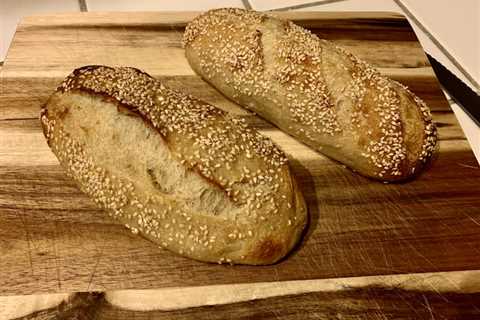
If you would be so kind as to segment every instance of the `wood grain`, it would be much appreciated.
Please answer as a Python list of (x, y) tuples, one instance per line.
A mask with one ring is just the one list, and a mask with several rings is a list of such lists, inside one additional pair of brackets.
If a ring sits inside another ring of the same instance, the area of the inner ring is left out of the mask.
[[(457, 319), (477, 319), (479, 314), (478, 286), (480, 282), (480, 271), (458, 271), (452, 272), (395, 275), (276, 282), (158, 289), (154, 290), (124, 290), (99, 293), (48, 294), (20, 296), (0, 297), (0, 319), (7, 319), (114, 319), (196, 319), (200, 318), (227, 319), (271, 319), (281, 317), (288, 319), (301, 319), (311, 317), (311, 319), (359, 319), (407, 319), (429, 319), (436, 318)], [(264, 313), (266, 305), (275, 306), (267, 310), (272, 312)], [(333, 310), (337, 311), (335, 315), (329, 314)]]
[[(42, 292), (61, 292), (265, 282), (339, 277), (480, 269), (479, 249), (480, 237), (480, 169), (460, 128), (408, 23), (401, 16), (378, 13), (304, 13), (290, 12), (283, 15), (342, 45), (378, 67), (381, 72), (407, 84), (431, 106), (440, 131), (440, 150), (430, 169), (410, 183), (385, 185), (361, 177), (308, 148), (229, 101), (194, 75), (184, 57), (179, 43), (185, 23), (196, 13), (89, 13), (27, 18), (20, 24), (2, 70), (2, 90), (0, 94), (0, 236), (0, 294), (26, 294)], [(37, 119), (39, 109), (62, 78), (74, 68), (87, 64), (129, 65), (141, 68), (172, 86), (193, 94), (226, 110), (243, 116), (263, 133), (269, 136), (287, 152), (308, 204), (311, 217), (310, 227), (301, 244), (287, 259), (273, 266), (260, 267), (215, 265), (196, 262), (171, 254), (139, 236), (131, 234), (122, 226), (106, 217), (64, 174), (45, 142)]]
[(441, 295), (435, 292), (420, 292), (372, 287), (364, 289), (341, 292), (320, 292), (291, 296), (270, 298), (239, 303), (230, 305), (208, 306), (183, 310), (166, 311), (127, 311), (104, 302), (97, 307), (96, 315), (97, 319), (176, 319), (180, 320), (199, 319), (271, 319), (280, 320), (303, 319), (307, 320), (314, 319), (370, 320), (381, 319), (461, 319), (469, 320), (480, 319), (480, 294), (467, 294), (449, 293)]
[(327, 292), (315, 292), (262, 299), (258, 299), (231, 304), (208, 306), (167, 311), (159, 310), (130, 310), (109, 303), (104, 294), (94, 293), (80, 293), (54, 307), (37, 311), (16, 319), (28, 320), (67, 319), (91, 320), (136, 319), (174, 319), (178, 320), (201, 319), (236, 319), (282, 319), (286, 320), (297, 319), (340, 319), (345, 320), (406, 319), (444, 319), (471, 320), (480, 319), (480, 293), (465, 294), (453, 292), (439, 293), (435, 291), (424, 291), (406, 290), (399, 288), (388, 288), (372, 286), (359, 289), (349, 289), (341, 291)]

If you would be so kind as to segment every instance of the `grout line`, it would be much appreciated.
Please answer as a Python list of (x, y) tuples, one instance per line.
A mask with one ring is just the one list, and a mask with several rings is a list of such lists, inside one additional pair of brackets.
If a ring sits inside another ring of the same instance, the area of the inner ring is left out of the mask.
[(315, 6), (320, 5), (338, 2), (345, 1), (347, 0), (321, 0), (319, 1), (318, 1), (307, 3), (296, 5), (283, 7), (269, 10), (267, 11), (280, 11), (293, 10), (307, 8)]
[(450, 61), (471, 83), (474, 87), (473, 90), (478, 92), (480, 89), (480, 85), (469, 73), (449, 52), (430, 32), (414, 15), (407, 7), (406, 5), (401, 2), (401, 0), (394, 0), (397, 4), (412, 21), (424, 32), (427, 36), (440, 50)]
[(79, 7), (81, 12), (88, 12), (88, 8), (87, 5), (86, 0), (78, 0)]
[(250, 10), (252, 10), (252, 6), (248, 0), (242, 0), (242, 3), (245, 8), (245, 9)]

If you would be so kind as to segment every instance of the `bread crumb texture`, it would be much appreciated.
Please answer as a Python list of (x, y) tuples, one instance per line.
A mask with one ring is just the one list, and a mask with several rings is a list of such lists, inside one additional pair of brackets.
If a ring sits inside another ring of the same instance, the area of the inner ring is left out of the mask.
[(188, 23), (183, 40), (188, 60), (197, 73), (233, 100), (257, 113), (308, 145), (343, 163), (362, 174), (379, 180), (390, 181), (407, 179), (416, 173), (431, 157), (436, 148), (437, 135), (429, 109), (423, 101), (402, 85), (385, 77), (368, 64), (329, 41), (320, 39), (309, 31), (289, 21), (281, 20), (263, 13), (234, 8), (211, 10)]
[(305, 203), (291, 175), (286, 156), (272, 141), (248, 126), (245, 121), (190, 96), (170, 89), (147, 74), (133, 68), (113, 68), (102, 66), (87, 66), (76, 70), (67, 77), (42, 110), (41, 120), (48, 143), (67, 172), (98, 205), (130, 228), (173, 252), (202, 261), (223, 263), (260, 264), (274, 263), (286, 255), (299, 239), (307, 219)]

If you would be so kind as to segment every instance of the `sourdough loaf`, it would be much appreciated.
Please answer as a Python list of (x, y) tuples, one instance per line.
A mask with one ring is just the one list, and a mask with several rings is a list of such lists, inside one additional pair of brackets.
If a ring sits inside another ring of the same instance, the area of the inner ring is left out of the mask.
[(427, 105), (404, 86), (383, 76), (371, 66), (330, 42), (319, 38), (308, 31), (290, 22), (257, 12), (231, 8), (212, 10), (201, 15), (188, 24), (184, 36), (184, 45), (188, 61), (196, 72), (225, 95), (239, 104), (251, 110), (314, 149), (344, 164), (365, 176), (385, 181), (394, 181), (407, 179), (418, 173), (431, 157), (436, 145), (436, 131)]
[(73, 71), (49, 99), (41, 112), (41, 121), (47, 142), (68, 174), (77, 182), (81, 190), (90, 196), (97, 205), (130, 228), (165, 248), (187, 257), (208, 262), (248, 264), (271, 264), (285, 256), (299, 240), (307, 219), (305, 202), (292, 176), (284, 153), (267, 138), (245, 124), (243, 120), (185, 94), (169, 89), (145, 73), (133, 68), (113, 68), (102, 66), (87, 66)]

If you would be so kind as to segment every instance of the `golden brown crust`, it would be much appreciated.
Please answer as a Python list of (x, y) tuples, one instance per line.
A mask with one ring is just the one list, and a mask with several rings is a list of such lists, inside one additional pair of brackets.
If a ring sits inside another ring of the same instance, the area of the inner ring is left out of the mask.
[(261, 242), (258, 247), (256, 247), (254, 253), (253, 251), (253, 256), (257, 257), (260, 260), (270, 260), (273, 258), (278, 256), (280, 252), (281, 252), (285, 251), (281, 242), (277, 242), (271, 239), (266, 239)]
[(187, 59), (194, 70), (224, 94), (243, 106), (252, 110), (311, 147), (345, 164), (363, 175), (383, 181), (396, 181), (408, 179), (417, 174), (434, 153), (436, 142), (436, 132), (428, 107), (405, 87), (381, 75), (372, 67), (330, 42), (319, 39), (308, 31), (288, 21), (284, 21), (261, 13), (239, 9), (216, 9), (201, 15), (192, 21), (187, 27), (184, 38)]
[[(288, 253), (298, 240), (306, 222), (305, 205), (289, 171), (286, 156), (270, 140), (247, 126), (245, 122), (199, 100), (169, 89), (145, 73), (132, 68), (111, 68), (103, 66), (88, 66), (75, 70), (62, 84), (41, 112), (42, 126), (48, 143), (68, 173), (97, 204), (135, 231), (140, 231), (144, 236), (177, 253), (203, 261), (254, 264), (267, 264), (276, 262)], [(257, 254), (258, 248), (265, 240), (276, 238), (280, 248), (268, 256)], [(139, 150), (130, 143), (130, 139), (138, 139)], [(300, 197), (300, 205), (295, 202)]]

